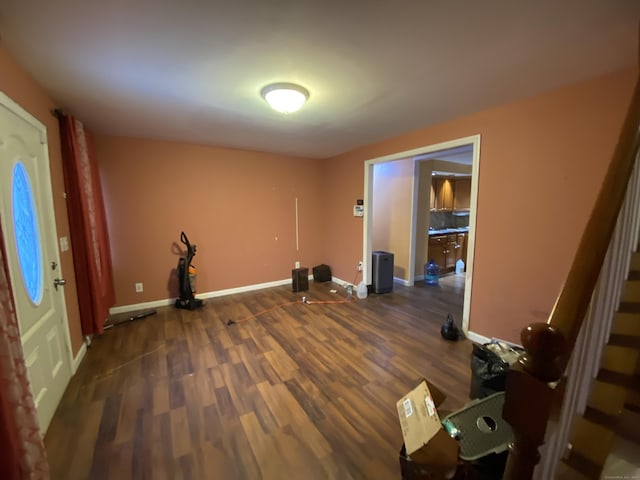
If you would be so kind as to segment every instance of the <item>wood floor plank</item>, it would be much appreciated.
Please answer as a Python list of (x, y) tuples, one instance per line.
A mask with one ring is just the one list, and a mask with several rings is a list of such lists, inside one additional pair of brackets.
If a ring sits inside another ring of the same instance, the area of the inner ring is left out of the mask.
[[(292, 293), (290, 286), (209, 299), (201, 310), (187, 311), (162, 306), (155, 315), (108, 330), (103, 336), (98, 337), (69, 385), (45, 438), (53, 480), (98, 479), (274, 479), (293, 478), (326, 479), (399, 478), (398, 452), (403, 441), (394, 403), (425, 376), (447, 392), (446, 409), (459, 409), (468, 401), (471, 345), (470, 341), (449, 342), (441, 339), (439, 330), (448, 312), (461, 319), (462, 307), (462, 279), (453, 276), (442, 279), (440, 288), (394, 286), (393, 294), (371, 295), (366, 299), (347, 302), (342, 288), (331, 294), (332, 284), (311, 284), (308, 292)], [(305, 296), (312, 302), (305, 305), (300, 297)]]

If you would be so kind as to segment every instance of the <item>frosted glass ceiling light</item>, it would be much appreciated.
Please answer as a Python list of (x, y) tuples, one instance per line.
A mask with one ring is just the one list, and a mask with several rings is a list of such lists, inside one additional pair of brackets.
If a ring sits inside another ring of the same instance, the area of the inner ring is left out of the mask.
[(269, 105), (276, 111), (287, 114), (298, 111), (309, 97), (309, 93), (305, 88), (295, 84), (289, 83), (277, 83), (268, 85), (262, 89), (261, 94)]

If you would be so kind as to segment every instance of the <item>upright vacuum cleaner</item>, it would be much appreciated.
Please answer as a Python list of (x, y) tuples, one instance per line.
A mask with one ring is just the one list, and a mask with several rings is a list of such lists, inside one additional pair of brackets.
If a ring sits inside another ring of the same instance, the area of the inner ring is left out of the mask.
[(200, 299), (196, 299), (194, 295), (196, 291), (195, 285), (196, 273), (196, 269), (191, 263), (193, 258), (196, 254), (196, 245), (192, 245), (184, 232), (181, 232), (180, 241), (187, 246), (187, 257), (180, 257), (177, 268), (179, 283), (179, 293), (180, 297), (175, 301), (175, 307), (183, 309), (193, 310), (202, 306), (204, 302)]

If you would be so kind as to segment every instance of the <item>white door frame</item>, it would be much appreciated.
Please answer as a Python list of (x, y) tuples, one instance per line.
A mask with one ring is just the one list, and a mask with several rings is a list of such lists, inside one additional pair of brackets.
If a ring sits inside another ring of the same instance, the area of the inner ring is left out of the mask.
[[(373, 173), (374, 165), (404, 159), (461, 146), (472, 145), (472, 171), (469, 228), (469, 233), (467, 241), (467, 258), (463, 310), (463, 331), (468, 333), (469, 316), (472, 288), (477, 205), (479, 173), (480, 143), (481, 136), (478, 134), (449, 141), (417, 148), (364, 161), (364, 203), (363, 234), (363, 278), (367, 284), (371, 284), (372, 226), (372, 212), (371, 208), (373, 195)], [(414, 160), (414, 170), (412, 190), (411, 221), (411, 229), (409, 239), (409, 285), (414, 286), (415, 268), (415, 243), (417, 224), (418, 198), (418, 186), (419, 182), (418, 167), (419, 160)]]

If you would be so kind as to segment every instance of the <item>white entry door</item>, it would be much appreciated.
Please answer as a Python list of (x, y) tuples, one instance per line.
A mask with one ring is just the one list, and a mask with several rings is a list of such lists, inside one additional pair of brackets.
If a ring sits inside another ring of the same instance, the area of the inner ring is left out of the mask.
[(52, 417), (71, 376), (70, 340), (62, 285), (55, 285), (62, 282), (55, 224), (46, 133), (44, 125), (0, 92), (0, 212), (9, 272), (26, 364), (37, 411), (42, 435), (46, 432)]

